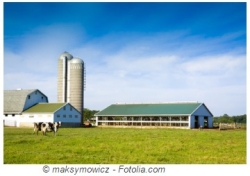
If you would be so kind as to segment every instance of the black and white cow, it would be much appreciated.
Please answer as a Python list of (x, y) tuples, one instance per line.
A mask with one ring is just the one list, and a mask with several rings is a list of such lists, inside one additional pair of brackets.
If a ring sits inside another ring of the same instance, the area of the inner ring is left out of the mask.
[(53, 122), (55, 123), (47, 122), (37, 122), (39, 123), (34, 123), (34, 133), (37, 133), (38, 136), (38, 131), (42, 131), (43, 135), (46, 135), (46, 132), (52, 132), (53, 130), (55, 137), (56, 135), (56, 133), (61, 125), (61, 122)]

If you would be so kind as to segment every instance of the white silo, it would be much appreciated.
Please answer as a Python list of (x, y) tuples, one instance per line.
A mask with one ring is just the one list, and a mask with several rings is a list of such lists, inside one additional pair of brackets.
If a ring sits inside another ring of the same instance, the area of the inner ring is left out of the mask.
[(58, 93), (58, 102), (67, 102), (67, 81), (68, 83), (67, 79), (68, 65), (68, 61), (72, 59), (73, 57), (72, 55), (67, 52), (63, 52), (59, 57), (58, 62), (58, 81), (57, 85)]
[[(84, 63), (82, 59), (78, 58), (73, 58), (73, 56), (67, 52), (63, 52), (60, 56), (58, 60), (58, 102), (68, 102), (73, 106), (82, 114), (83, 114), (84, 104), (84, 100), (85, 70)], [(81, 125), (82, 123), (82, 119), (81, 119)]]
[(67, 96), (68, 94), (67, 101), (69, 102), (80, 112), (82, 113), (83, 112), (84, 102), (84, 61), (79, 58), (73, 58), (73, 59), (69, 61), (68, 69), (69, 67), (68, 74), (68, 91)]

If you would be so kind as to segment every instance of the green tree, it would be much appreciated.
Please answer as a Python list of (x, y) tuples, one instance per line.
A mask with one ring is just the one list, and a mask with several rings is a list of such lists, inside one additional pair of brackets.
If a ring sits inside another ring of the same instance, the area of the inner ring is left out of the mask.
[(246, 123), (246, 114), (242, 115), (234, 116), (230, 116), (226, 114), (222, 115), (224, 116), (214, 117), (214, 118), (213, 122), (216, 123), (234, 123), (232, 122), (239, 123)]
[(84, 114), (83, 112), (84, 116), (84, 121), (85, 121), (89, 120), (95, 116), (93, 115), (100, 111), (96, 110), (91, 110), (87, 108), (84, 108)]

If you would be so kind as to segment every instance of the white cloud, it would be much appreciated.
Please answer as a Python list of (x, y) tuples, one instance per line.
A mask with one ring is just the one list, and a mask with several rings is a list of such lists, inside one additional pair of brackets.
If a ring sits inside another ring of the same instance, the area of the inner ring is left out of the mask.
[(214, 115), (221, 115), (227, 113), (230, 115), (237, 115), (246, 113), (246, 57), (242, 46), (233, 46), (234, 50), (229, 50), (227, 44), (233, 43), (229, 41), (233, 39), (238, 35), (226, 35), (221, 37), (205, 40), (199, 36), (190, 36), (185, 32), (166, 33), (150, 34), (151, 35), (136, 34), (128, 35), (114, 34), (82, 42), (85, 35), (79, 29), (74, 32), (75, 28), (57, 25), (38, 29), (30, 35), (26, 34), (20, 43), (20, 48), (17, 52), (8, 47), (5, 48), (4, 57), (4, 89), (27, 88), (37, 88), (44, 92), (48, 96), (50, 101), (56, 102), (57, 98), (57, 60), (59, 55), (65, 50), (69, 51), (72, 55), (82, 58), (86, 64), (87, 82), (85, 94), (85, 107), (100, 110), (113, 103), (120, 102), (157, 102), (180, 101), (201, 101), (205, 103)]
[[(236, 115), (241, 113), (245, 113), (246, 95), (246, 56), (243, 54), (238, 55), (237, 50), (225, 52), (206, 55), (197, 55), (197, 53), (192, 53), (193, 57), (186, 55), (184, 58), (182, 51), (187, 51), (189, 47), (179, 49), (175, 47), (175, 53), (167, 50), (162, 50), (152, 56), (152, 54), (146, 52), (139, 55), (142, 46), (139, 40), (138, 42), (119, 50), (119, 52), (111, 53), (100, 52), (97, 57), (102, 58), (103, 64), (92, 69), (87, 66), (87, 72), (91, 75), (96, 75), (93, 77), (87, 76), (87, 93), (90, 91), (92, 96), (89, 99), (98, 92), (98, 102), (91, 101), (89, 105), (103, 108), (112, 103), (121, 102), (155, 102), (178, 101), (201, 101), (211, 106), (211, 110), (216, 115), (220, 115), (226, 112), (229, 114)], [(130, 51), (128, 48), (138, 48), (139, 52), (135, 49)], [(219, 39), (216, 39), (217, 48)], [(88, 85), (95, 85), (89, 88)], [(224, 35), (222, 40), (225, 41)], [(152, 47), (157, 47), (152, 44)], [(202, 41), (199, 42), (203, 45)]]
[(237, 71), (241, 69), (245, 70), (246, 62), (246, 56), (236, 56), (224, 54), (225, 55), (215, 55), (206, 57), (202, 57), (196, 58), (192, 60), (189, 62), (182, 64), (183, 68), (184, 69), (188, 72), (199, 73), (209, 73), (211, 74), (220, 72), (224, 72), (233, 71), (237, 70)]

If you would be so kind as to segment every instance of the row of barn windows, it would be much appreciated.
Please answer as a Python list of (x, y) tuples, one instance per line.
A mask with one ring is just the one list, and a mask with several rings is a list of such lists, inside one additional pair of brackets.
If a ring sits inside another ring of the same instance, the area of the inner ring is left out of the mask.
[[(61, 116), (64, 118), (66, 118), (67, 116), (65, 114)], [(68, 117), (71, 118), (73, 117), (73, 116), (74, 115), (69, 115)], [(60, 118), (60, 114), (59, 115), (58, 113), (57, 118)], [(47, 117), (51, 117), (53, 115), (47, 115)], [(74, 117), (77, 118), (78, 118), (78, 115), (75, 115)], [(34, 116), (29, 116), (30, 118), (34, 118)], [(42, 117), (41, 115), (40, 117)], [(38, 115), (38, 117), (39, 117), (39, 116)]]
[(188, 116), (167, 116), (165, 117), (98, 117), (98, 120), (103, 120), (108, 121), (106, 120), (117, 121), (142, 121), (140, 120), (145, 121), (187, 121), (189, 120)]
[[(8, 114), (5, 114), (5, 117), (8, 117)], [(16, 116), (14, 115), (16, 114), (12, 114), (12, 117)]]
[[(34, 115), (30, 115), (29, 118), (34, 118)], [(69, 118), (72, 118), (73, 116), (74, 115), (69, 115)], [(61, 117), (65, 118), (68, 116), (64, 115)], [(60, 118), (60, 116), (58, 113), (57, 118)], [(78, 118), (78, 115), (76, 115), (73, 117)], [(16, 114), (12, 114), (12, 117), (16, 116), (14, 115)], [(38, 115), (38, 117), (42, 117), (42, 115)], [(51, 117), (51, 115), (47, 115), (47, 117)], [(8, 114), (5, 114), (6, 117), (8, 117)], [(21, 117), (23, 117), (22, 115)]]
[[(64, 115), (61, 117), (65, 118), (68, 116)], [(69, 115), (69, 118), (72, 118), (73, 116), (73, 115)], [(58, 113), (57, 118), (60, 118), (60, 114), (59, 115)], [(76, 115), (73, 117), (78, 118), (78, 115)]]
[[(67, 116), (65, 114), (61, 116), (64, 118), (66, 118)], [(57, 116), (57, 118), (60, 118), (61, 117), (59, 113)], [(73, 117), (73, 116), (74, 115), (69, 115), (68, 117), (71, 118)], [(28, 117), (33, 118), (35, 117), (32, 115)], [(78, 118), (78, 115), (75, 115), (74, 117), (77, 118)], [(51, 115), (47, 115), (47, 117), (51, 117)], [(41, 115), (40, 117), (42, 117)], [(38, 117), (39, 117), (39, 116), (38, 115)]]
[(141, 122), (143, 123), (139, 122), (98, 122), (98, 126), (165, 126), (186, 127), (190, 124), (188, 123), (163, 123), (147, 122)]

